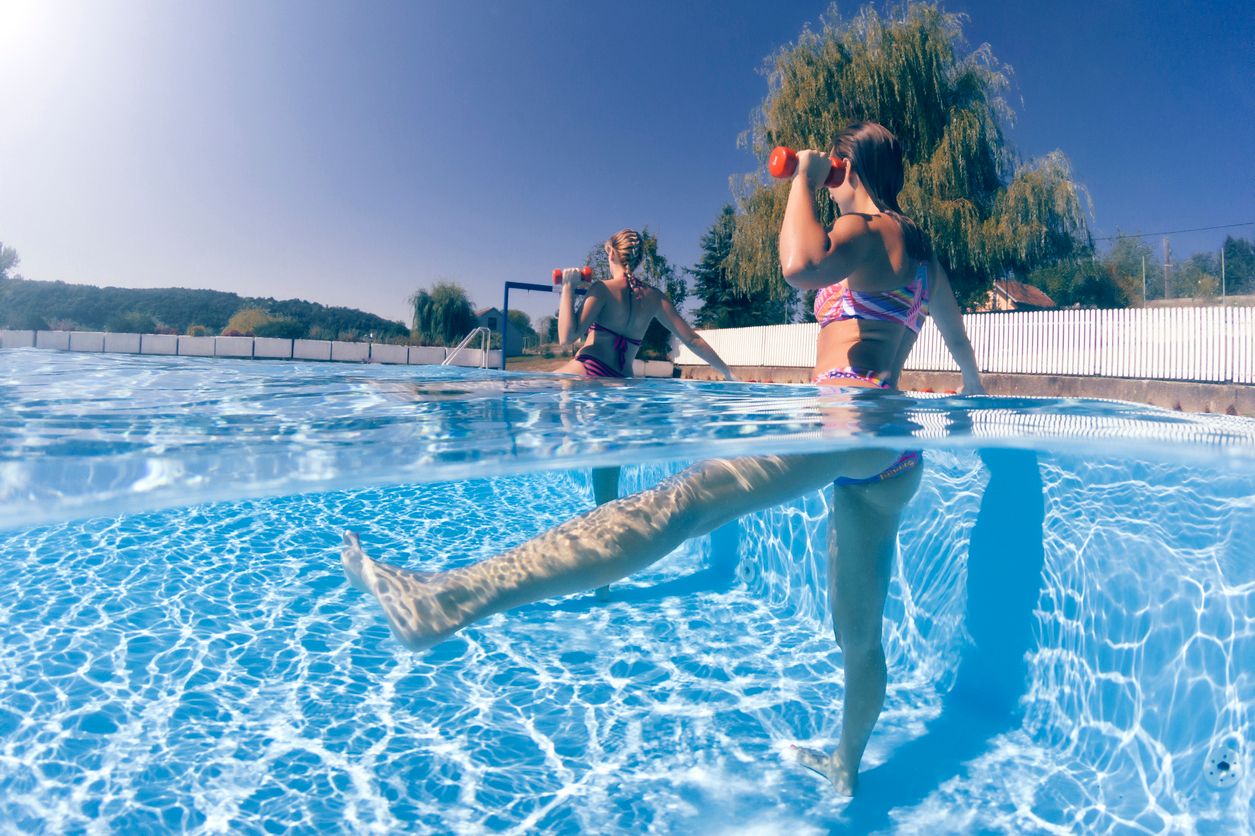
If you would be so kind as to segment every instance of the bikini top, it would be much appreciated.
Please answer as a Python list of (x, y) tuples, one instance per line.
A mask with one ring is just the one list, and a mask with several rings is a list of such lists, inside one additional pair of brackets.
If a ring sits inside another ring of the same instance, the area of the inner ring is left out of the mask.
[(863, 292), (852, 290), (848, 285), (848, 280), (843, 280), (820, 290), (814, 299), (814, 315), (822, 328), (833, 322), (854, 319), (874, 320), (898, 323), (918, 333), (928, 312), (928, 297), (927, 265), (921, 262), (912, 281), (907, 286), (887, 291)]
[(631, 339), (599, 323), (593, 323), (590, 327), (590, 331), (600, 331), (608, 334), (614, 337), (614, 347), (616, 351), (617, 361), (621, 372), (625, 366), (626, 352), (628, 344), (639, 346), (641, 345), (641, 340)]

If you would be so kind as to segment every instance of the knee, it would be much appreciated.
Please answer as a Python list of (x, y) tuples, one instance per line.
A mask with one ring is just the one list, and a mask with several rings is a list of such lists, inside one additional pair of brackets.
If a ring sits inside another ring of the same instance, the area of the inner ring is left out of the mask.
[(842, 650), (844, 661), (844, 665), (847, 670), (854, 669), (874, 671), (885, 671), (887, 667), (886, 659), (882, 643), (879, 639), (859, 641), (843, 635)]

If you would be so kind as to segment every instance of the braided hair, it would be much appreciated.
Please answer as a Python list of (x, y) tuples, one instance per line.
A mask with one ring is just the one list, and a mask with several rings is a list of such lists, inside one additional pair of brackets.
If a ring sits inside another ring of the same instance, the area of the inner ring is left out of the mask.
[(903, 153), (899, 141), (888, 129), (875, 122), (860, 122), (851, 125), (841, 132), (834, 145), (833, 154), (850, 161), (853, 170), (879, 210), (895, 219), (902, 227), (907, 254), (917, 261), (928, 261), (932, 255), (932, 247), (928, 236), (910, 219), (903, 215), (897, 199), (904, 183)]
[(631, 229), (623, 229), (613, 235), (606, 241), (606, 245), (616, 253), (620, 262), (624, 269), (625, 277), (629, 292), (628, 298), (629, 302), (628, 322), (631, 322), (632, 299), (641, 292), (643, 286), (639, 279), (634, 276), (633, 272), (642, 262), (644, 254), (643, 242), (641, 236), (635, 231)]

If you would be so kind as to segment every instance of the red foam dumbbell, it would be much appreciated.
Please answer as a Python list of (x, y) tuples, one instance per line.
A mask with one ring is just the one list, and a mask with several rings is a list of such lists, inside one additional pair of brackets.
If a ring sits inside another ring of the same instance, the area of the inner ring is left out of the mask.
[[(554, 285), (559, 285), (562, 281), (563, 268), (554, 268), (552, 275)], [(593, 273), (591, 266), (585, 266), (579, 269), (582, 276), (585, 281), (590, 281)]]
[[(768, 170), (772, 177), (780, 179), (791, 177), (796, 172), (798, 163), (798, 155), (793, 149), (783, 146), (778, 146), (771, 153), (768, 163)], [(839, 158), (829, 156), (832, 166), (824, 185), (830, 188), (838, 186), (843, 182), (846, 171), (847, 162)]]

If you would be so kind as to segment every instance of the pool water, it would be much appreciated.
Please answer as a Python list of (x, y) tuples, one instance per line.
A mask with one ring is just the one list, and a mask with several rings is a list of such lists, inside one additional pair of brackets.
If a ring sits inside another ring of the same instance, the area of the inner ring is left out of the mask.
[[(0, 358), (0, 816), (5, 829), (67, 831), (355, 829), (746, 832), (1248, 832), (1255, 826), (1251, 744), (1255, 737), (1255, 423), (1105, 402), (821, 395), (815, 388), (648, 381), (560, 388), (557, 378), (458, 370), (106, 357), (5, 350)], [(843, 669), (829, 624), (825, 560), (829, 493), (814, 492), (692, 540), (649, 570), (614, 586), (608, 602), (577, 595), (494, 616), (418, 656), (391, 637), (375, 601), (348, 586), (338, 563), (339, 532), (352, 526), (375, 558), (427, 571), (466, 564), (514, 546), (592, 506), (587, 464), (624, 464), (623, 493), (644, 489), (700, 457), (843, 448), (875, 437), (881, 445), (926, 448), (924, 484), (906, 511), (885, 620), (890, 694), (865, 758), (860, 794), (852, 802), (789, 759), (790, 743), (831, 748), (840, 729)], [(1215, 780), (1216, 753), (1229, 753), (1232, 779)]]

